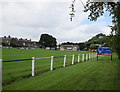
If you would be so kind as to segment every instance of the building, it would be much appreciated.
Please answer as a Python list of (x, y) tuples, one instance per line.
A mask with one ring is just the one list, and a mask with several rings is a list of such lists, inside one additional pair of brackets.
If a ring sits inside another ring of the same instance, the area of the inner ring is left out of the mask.
[(77, 45), (60, 45), (60, 50), (67, 51), (78, 51), (79, 50), (79, 46)]
[(11, 40), (12, 39), (9, 35), (8, 37), (4, 36), (5, 37), (0, 37), (0, 44), (6, 46), (10, 46)]
[(6, 46), (19, 47), (39, 47), (39, 44), (37, 42), (33, 41), (32, 42), (30, 38), (30, 40), (19, 38), (21, 39), (10, 37), (9, 35), (8, 37), (4, 36), (5, 37), (0, 37), (0, 43), (2, 46)]

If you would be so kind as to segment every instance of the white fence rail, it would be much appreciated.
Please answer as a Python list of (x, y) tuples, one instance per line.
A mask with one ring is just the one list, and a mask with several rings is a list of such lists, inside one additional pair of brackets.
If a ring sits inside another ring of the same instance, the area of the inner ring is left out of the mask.
[[(50, 58), (51, 59), (50, 70), (52, 71), (54, 67), (54, 58), (63, 57), (64, 58), (63, 63), (63, 67), (66, 67), (66, 61), (67, 57), (73, 56), (72, 57), (72, 64), (71, 62), (72, 66), (75, 62), (75, 56), (78, 56), (77, 60), (78, 58), (77, 62), (78, 61), (79, 64), (81, 61), (80, 60), (80, 56), (82, 56), (81, 60), (82, 58), (82, 62), (83, 62), (91, 59), (96, 58), (97, 54), (95, 53), (88, 53), (86, 54), (82, 54), (74, 55), (75, 54), (71, 55), (57, 56), (46, 57), (42, 58), (38, 58), (32, 57), (32, 76), (35, 76), (35, 60), (40, 59), (46, 59)], [(85, 59), (85, 55), (86, 55), (86, 60)]]
[(2, 59), (0, 59), (0, 92), (2, 91)]

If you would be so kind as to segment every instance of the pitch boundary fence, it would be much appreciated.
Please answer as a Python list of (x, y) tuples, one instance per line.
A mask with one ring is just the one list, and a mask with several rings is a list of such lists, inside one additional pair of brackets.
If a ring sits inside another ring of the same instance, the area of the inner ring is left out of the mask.
[[(97, 57), (97, 54), (95, 53), (85, 53), (87, 54), (82, 54), (74, 55), (76, 54), (71, 55), (57, 56), (45, 57), (41, 58), (37, 58), (33, 57), (30, 59), (24, 59), (16, 60), (2, 61), (3, 62), (10, 62), (21, 61), (25, 61), (32, 60), (32, 69), (31, 67), (32, 71), (31, 75), (34, 76), (35, 76), (35, 61), (41, 59), (51, 59), (50, 68), (51, 72), (53, 70), (54, 66), (54, 59), (57, 58), (63, 57), (63, 67), (66, 67), (66, 61), (67, 57), (72, 57), (71, 64), (72, 65), (76, 64), (75, 63), (75, 56), (77, 56), (77, 63), (84, 62), (84, 61), (88, 61), (89, 60)], [(81, 59), (81, 57), (82, 57), (82, 58)]]

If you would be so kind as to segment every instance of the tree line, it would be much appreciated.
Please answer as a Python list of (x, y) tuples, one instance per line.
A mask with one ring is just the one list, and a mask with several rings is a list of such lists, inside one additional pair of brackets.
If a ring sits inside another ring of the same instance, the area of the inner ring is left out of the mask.
[(82, 50), (91, 50), (96, 49), (100, 46), (110, 46), (110, 36), (105, 36), (107, 35), (101, 33), (99, 34), (98, 34), (87, 41), (83, 42), (76, 43), (70, 42), (62, 43), (62, 45), (78, 45), (81, 51)]
[[(104, 15), (105, 12), (109, 12), (109, 16), (113, 19), (112, 20), (111, 22), (113, 23), (111, 27), (110, 25), (111, 31), (111, 36), (109, 37), (111, 42), (110, 45), (117, 53), (118, 54), (118, 58), (120, 61), (120, 0), (112, 0), (111, 2), (108, 0), (108, 2), (107, 2), (103, 0), (103, 2), (97, 2), (98, 1), (96, 0), (96, 3), (95, 1), (88, 0), (85, 6), (81, 0), (83, 7), (84, 5), (84, 12), (88, 12), (89, 13), (88, 18), (90, 21), (97, 21), (97, 20), (100, 16)], [(74, 13), (75, 1), (77, 0), (73, 0), (71, 6), (72, 11), (71, 12), (72, 14), (71, 17), (70, 16), (72, 22), (72, 18), (75, 16), (72, 16), (72, 15), (76, 15)]]
[[(50, 48), (54, 48), (57, 49), (57, 39), (51, 35), (47, 34), (42, 34), (41, 33), (40, 38), (38, 42), (31, 41), (31, 38), (30, 40), (19, 38), (21, 39), (16, 38), (12, 38), (11, 36), (6, 37), (5, 35), (4, 39), (6, 39), (4, 42), (8, 42), (6, 43), (2, 43), (3, 46), (7, 46), (18, 47), (35, 47), (35, 46), (40, 48), (44, 48), (44, 49), (48, 47)], [(60, 44), (59, 45), (60, 48), (60, 45), (78, 45), (81, 51), (82, 50), (90, 50), (97, 49), (97, 47), (101, 45), (102, 46), (110, 46), (111, 42), (111, 36), (106, 36), (105, 34), (99, 33), (101, 34), (98, 34), (87, 41), (83, 42), (73, 43), (75, 42), (64, 42)], [(8, 41), (6, 41), (7, 39)]]

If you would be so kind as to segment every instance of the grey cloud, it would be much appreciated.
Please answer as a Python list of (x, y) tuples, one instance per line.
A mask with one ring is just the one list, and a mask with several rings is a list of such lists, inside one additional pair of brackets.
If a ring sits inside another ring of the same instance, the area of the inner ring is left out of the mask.
[[(9, 24), (22, 26), (37, 27), (54, 27), (58, 25), (61, 21), (63, 21), (63, 19), (61, 19), (61, 17), (62, 13), (58, 11), (60, 11), (60, 9), (55, 7), (59, 6), (58, 5), (62, 6), (64, 5), (61, 3), (58, 4), (57, 2), (56, 4), (50, 3), (51, 4), (45, 3), (38, 3), (40, 4), (36, 3), (38, 4), (34, 3), (29, 3), (23, 4), (25, 5), (23, 6), (28, 6), (29, 8), (22, 7), (23, 5), (20, 5), (23, 3), (17, 4), (15, 3), (12, 5), (7, 6), (7, 8), (4, 8), (3, 17), (4, 15), (3, 19), (4, 21), (2, 22), (7, 22)], [(62, 7), (62, 8), (63, 9), (65, 7)], [(33, 5), (33, 7), (30, 6)], [(65, 12), (65, 10), (62, 11)], [(39, 6), (41, 7), (36, 7)], [(8, 14), (9, 12), (9, 16)], [(35, 6), (36, 5), (38, 6)]]
[[(71, 23), (69, 20), (69, 11), (70, 13), (68, 6), (69, 8), (69, 3), (40, 3), (26, 2), (22, 3), (21, 2), (17, 3), (6, 3), (6, 4), (3, 8), (3, 22), (2, 20), (3, 35), (10, 35), (12, 36), (26, 38), (38, 41), (41, 34), (46, 33), (50, 34), (57, 38), (59, 44), (60, 43), (66, 41), (80, 42), (85, 41), (94, 35), (100, 32), (104, 32), (103, 30), (106, 28), (100, 28), (105, 24), (102, 23), (98, 25), (98, 23), (84, 24), (82, 24), (82, 20), (83, 22), (87, 17), (88, 14), (83, 13), (81, 6), (79, 7), (78, 5), (78, 10), (80, 11), (76, 12), (76, 16)], [(79, 25), (80, 24), (82, 25)]]

